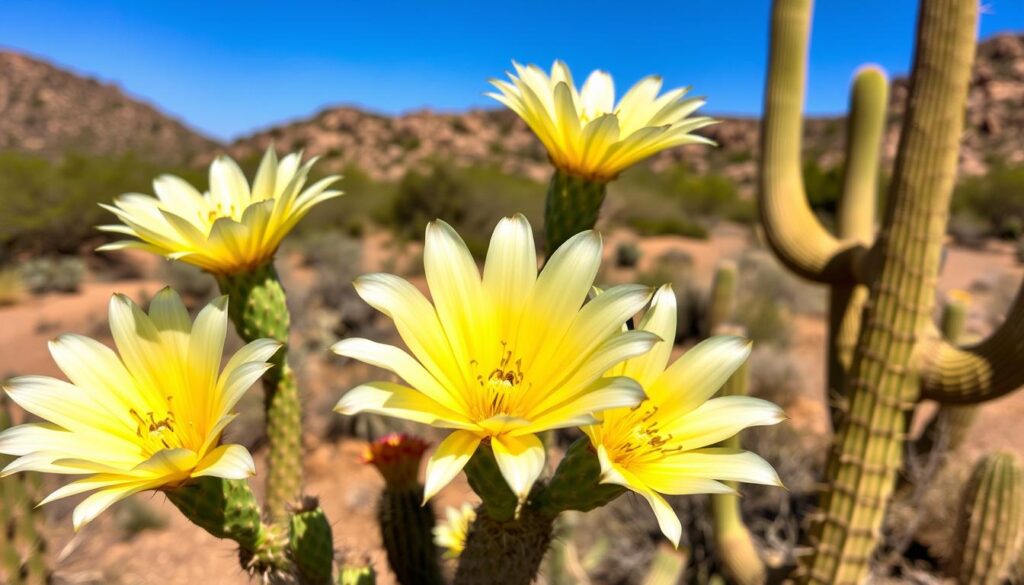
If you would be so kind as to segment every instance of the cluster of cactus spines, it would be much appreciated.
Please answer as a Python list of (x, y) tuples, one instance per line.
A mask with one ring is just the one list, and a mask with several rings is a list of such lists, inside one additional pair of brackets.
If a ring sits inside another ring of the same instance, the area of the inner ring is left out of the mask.
[(251, 270), (231, 275), (217, 276), (221, 291), (229, 296), (229, 313), (240, 337), (246, 341), (262, 338), (273, 339), (285, 345), (273, 358), (274, 367), (264, 376), (266, 429), (269, 446), (267, 465), (265, 506), (273, 519), (280, 520), (286, 518), (288, 505), (299, 501), (302, 481), (301, 404), (295, 375), (287, 361), (287, 346), (289, 339), (290, 318), (284, 291), (272, 262)]
[(326, 585), (331, 582), (334, 552), (332, 528), (316, 498), (306, 497), (298, 509), (295, 509), (290, 516), (289, 531), (289, 547), (288, 551), (297, 573), (303, 583), (310, 585)]
[[(978, 7), (974, 0), (922, 0), (907, 107), (884, 217), (875, 242), (871, 243), (869, 212), (854, 212), (873, 198), (878, 133), (853, 125), (849, 134), (846, 192), (850, 213), (837, 238), (815, 218), (804, 192), (801, 175), (801, 132), (811, 0), (777, 0), (774, 5), (763, 133), (759, 208), (767, 239), (783, 263), (807, 278), (835, 286), (868, 291), (862, 304), (834, 297), (831, 383), (842, 400), (835, 442), (829, 461), (821, 511), (810, 541), (814, 552), (801, 567), (804, 583), (854, 584), (865, 579), (902, 459), (908, 412), (924, 397), (946, 402), (976, 403), (1011, 391), (1024, 383), (1024, 367), (1018, 357), (1024, 346), (1024, 288), (1004, 323), (991, 338), (962, 349), (940, 339), (930, 319), (952, 192), (974, 50)], [(854, 86), (854, 115), (866, 112), (864, 124), (877, 128), (884, 104), (884, 79), (864, 81), (877, 72), (862, 69)]]
[(385, 486), (381, 493), (377, 508), (377, 519), (389, 565), (401, 585), (440, 585), (444, 583), (438, 558), (439, 552), (434, 542), (435, 513), (430, 501), (424, 502), (424, 487), (418, 480), (418, 472), (422, 458), (429, 445), (424, 441), (407, 435), (392, 434), (375, 441), (366, 451), (363, 457), (365, 463), (373, 465), (385, 479)]
[(606, 183), (575, 176), (556, 169), (550, 181), (546, 198), (544, 222), (545, 228), (545, 244), (548, 256), (561, 246), (564, 242), (579, 232), (595, 228), (601, 207), (606, 195)]
[(719, 328), (732, 321), (735, 308), (737, 279), (737, 267), (735, 261), (725, 260), (718, 264), (712, 283), (706, 316), (706, 331), (708, 335), (715, 334)]
[[(732, 581), (739, 585), (762, 585), (766, 580), (766, 570), (753, 537), (742, 518), (739, 494), (712, 494), (711, 501), (714, 525), (714, 535), (718, 557)], [(749, 362), (744, 362), (725, 384), (720, 392), (722, 396), (749, 395)], [(737, 449), (741, 448), (739, 436), (734, 436), (722, 442), (719, 446)], [(732, 328), (721, 326), (714, 333), (719, 334), (737, 334), (743, 332)], [(732, 487), (737, 488), (736, 482), (725, 482)]]
[(1004, 582), (1020, 551), (1022, 532), (1021, 509), (1024, 504), (1024, 471), (1013, 453), (992, 453), (978, 462), (964, 491), (955, 537), (955, 554), (950, 565), (951, 576), (961, 585), (998, 585)]
[[(0, 582), (11, 585), (44, 585), (51, 582), (51, 573), (46, 556), (46, 542), (43, 536), (43, 518), (41, 512), (36, 506), (39, 500), (41, 478), (34, 474), (19, 474), (0, 479)], [(0, 394), (0, 431), (8, 428), (12, 423), (9, 403), (5, 395)], [(4, 457), (0, 457), (0, 469), (10, 462)]]

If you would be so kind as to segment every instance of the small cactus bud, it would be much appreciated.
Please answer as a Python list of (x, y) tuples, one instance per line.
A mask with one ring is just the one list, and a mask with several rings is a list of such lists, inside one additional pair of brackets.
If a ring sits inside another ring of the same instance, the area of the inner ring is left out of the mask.
[(374, 466), (384, 478), (388, 489), (397, 490), (415, 489), (419, 484), (418, 478), (419, 468), (424, 454), (429, 446), (427, 442), (413, 436), (397, 433), (392, 433), (381, 438), (367, 446), (362, 457), (363, 462)]

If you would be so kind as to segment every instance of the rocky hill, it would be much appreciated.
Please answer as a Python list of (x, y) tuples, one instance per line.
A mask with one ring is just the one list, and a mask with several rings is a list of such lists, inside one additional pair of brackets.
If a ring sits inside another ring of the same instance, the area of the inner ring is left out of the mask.
[[(424, 162), (436, 158), (449, 159), (460, 165), (488, 164), (542, 180), (549, 171), (543, 148), (515, 115), (505, 110), (473, 110), (462, 113), (441, 113), (424, 110), (398, 116), (382, 116), (347, 106), (325, 109), (309, 119), (273, 127), (240, 140), (228, 147), (229, 152), (241, 157), (255, 156), (272, 142), (286, 150), (300, 149), (323, 158), (326, 167), (339, 170), (355, 166), (377, 179), (395, 179)], [(969, 96), (968, 126), (961, 158), (961, 169), (964, 174), (980, 174), (993, 163), (1024, 164), (1024, 35), (1003, 34), (979, 43), (977, 62)], [(650, 164), (656, 169), (683, 163), (698, 171), (714, 169), (748, 185), (755, 179), (755, 159), (758, 142), (758, 122), (754, 119), (724, 118), (721, 123), (701, 131), (718, 143), (720, 148), (684, 147), (659, 154)], [(844, 134), (842, 118), (808, 119), (805, 128), (805, 154), (825, 168), (842, 163)], [(890, 166), (895, 152), (907, 91), (906, 78), (893, 80), (890, 122), (884, 143), (885, 163)]]
[(192, 130), (153, 107), (127, 96), (117, 87), (61, 69), (43, 61), (12, 51), (0, 51), (0, 150), (9, 149), (46, 155), (57, 155), (68, 150), (99, 155), (115, 155), (129, 152), (170, 164), (184, 163), (215, 148), (216, 143)]
[[(336, 171), (356, 167), (376, 179), (394, 180), (434, 159), (446, 159), (460, 165), (491, 165), (543, 181), (549, 172), (542, 146), (515, 115), (504, 109), (480, 109), (452, 114), (424, 110), (398, 116), (386, 116), (351, 107), (332, 107), (306, 119), (271, 127), (223, 147), (238, 158), (257, 157), (272, 141), (281, 150), (303, 149), (309, 154), (322, 156), (324, 168)], [(134, 152), (173, 164), (184, 161), (206, 163), (222, 147), (148, 105), (127, 96), (116, 87), (70, 73), (33, 58), (11, 52), (0, 53), (0, 148), (51, 154), (70, 149), (99, 154)], [(968, 126), (961, 158), (961, 171), (966, 174), (979, 174), (995, 163), (1024, 164), (1024, 35), (1002, 34), (981, 42), (969, 99)], [(649, 163), (657, 170), (683, 163), (697, 171), (716, 170), (748, 186), (754, 182), (759, 123), (755, 119), (729, 118), (702, 131), (720, 144), (716, 150), (693, 145), (662, 153)], [(805, 129), (805, 155), (826, 168), (842, 163), (844, 134), (842, 118), (808, 119)], [(900, 78), (893, 81), (890, 123), (883, 148), (888, 165), (894, 155), (906, 96), (907, 80)]]

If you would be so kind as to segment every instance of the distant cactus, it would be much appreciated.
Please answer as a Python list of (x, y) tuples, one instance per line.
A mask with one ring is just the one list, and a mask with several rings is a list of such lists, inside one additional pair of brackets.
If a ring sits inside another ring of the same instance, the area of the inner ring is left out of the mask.
[(1022, 531), (1022, 507), (1024, 503), (1024, 469), (1012, 453), (993, 453), (981, 460), (975, 468), (964, 492), (955, 537), (955, 555), (950, 566), (951, 575), (961, 585), (998, 585), (1004, 582), (1020, 551)]
[(726, 260), (721, 262), (717, 267), (709, 296), (706, 320), (706, 336), (711, 336), (718, 328), (732, 320), (736, 302), (737, 268), (735, 262)]
[[(766, 579), (766, 570), (753, 537), (743, 521), (741, 511), (739, 495), (733, 494), (712, 494), (711, 498), (712, 510), (714, 518), (714, 534), (717, 553), (728, 574), (737, 585), (762, 585)], [(731, 377), (721, 391), (721, 396), (742, 395), (749, 395), (749, 362), (745, 362)], [(740, 439), (738, 435), (723, 441), (719, 446), (737, 449), (741, 448)], [(740, 331), (728, 331), (721, 327), (714, 332), (718, 334), (738, 334)], [(732, 487), (736, 487), (735, 482), (729, 482)]]
[[(0, 479), (0, 582), (9, 585), (43, 585), (51, 582), (51, 573), (46, 557), (46, 542), (43, 535), (43, 517), (36, 505), (39, 501), (40, 477), (35, 473), (15, 475)], [(0, 431), (12, 425), (10, 407), (5, 395), (0, 392)], [(10, 462), (6, 457), (0, 457), (0, 469)]]
[(887, 98), (885, 77), (875, 68), (863, 68), (855, 77), (848, 128), (844, 186), (836, 236), (823, 226), (809, 206), (801, 177), (802, 111), (812, 0), (775, 0), (773, 11), (760, 170), (759, 209), (766, 238), (779, 259), (797, 274), (833, 286), (829, 352), (829, 392), (835, 403), (836, 440), (829, 459), (820, 515), (808, 542), (814, 551), (801, 568), (801, 581), (814, 584), (859, 583), (867, 577), (897, 473), (901, 469), (908, 412), (924, 397), (944, 403), (973, 404), (1004, 395), (1024, 384), (1024, 369), (1018, 356), (1024, 346), (1024, 287), (1002, 326), (987, 341), (961, 349), (940, 338), (930, 320), (955, 174), (976, 39), (978, 2), (971, 0), (921, 0), (915, 54), (901, 136), (881, 227), (875, 239), (874, 220), (879, 153)]
[(658, 550), (642, 582), (643, 585), (675, 585), (681, 581), (686, 569), (686, 558), (685, 554), (666, 545), (661, 545)]
[(385, 479), (385, 486), (378, 501), (377, 517), (383, 543), (390, 567), (401, 585), (442, 585), (443, 581), (438, 560), (439, 552), (434, 543), (435, 516), (432, 504), (423, 501), (424, 492), (423, 486), (418, 480), (419, 465), (429, 444), (417, 438), (399, 434), (392, 434), (379, 439), (368, 447), (363, 457), (364, 462), (374, 466)]

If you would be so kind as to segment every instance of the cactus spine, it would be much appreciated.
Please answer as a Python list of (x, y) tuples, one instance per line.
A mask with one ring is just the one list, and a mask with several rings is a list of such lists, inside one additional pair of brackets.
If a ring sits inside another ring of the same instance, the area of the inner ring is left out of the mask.
[(218, 275), (217, 280), (223, 293), (230, 296), (229, 313), (240, 337), (246, 341), (269, 337), (285, 345), (274, 357), (274, 367), (264, 376), (266, 425), (269, 447), (265, 505), (272, 518), (279, 520), (286, 518), (288, 504), (298, 502), (302, 483), (301, 406), (296, 379), (287, 361), (287, 349), (290, 321), (284, 290), (271, 262), (252, 270), (231, 275)]
[[(46, 557), (46, 543), (42, 534), (43, 517), (36, 505), (39, 500), (41, 478), (37, 473), (15, 475), (0, 479), (0, 582), (12, 585), (43, 585), (51, 582), (51, 573)], [(6, 395), (0, 393), (0, 431), (12, 425), (10, 406)], [(10, 462), (6, 457), (0, 457), (0, 469)]]
[[(715, 494), (710, 497), (714, 519), (714, 534), (717, 554), (729, 576), (739, 585), (762, 585), (766, 579), (766, 570), (752, 536), (742, 519), (739, 496), (735, 494)], [(745, 362), (728, 381), (721, 391), (721, 395), (747, 395), (749, 391), (749, 363)], [(734, 436), (721, 443), (722, 447), (741, 449), (739, 437)], [(731, 487), (736, 488), (735, 482), (728, 482)]]
[(995, 453), (987, 456), (977, 464), (965, 489), (956, 532), (956, 554), (951, 564), (952, 575), (960, 585), (998, 585), (1006, 579), (1019, 550), (1022, 533), (1021, 508), (1024, 503), (1024, 470), (1012, 453)]
[[(811, 0), (776, 0), (773, 10), (770, 62), (766, 92), (759, 199), (761, 219), (770, 245), (781, 260), (798, 274), (819, 282), (868, 291), (862, 311), (851, 311), (850, 304), (833, 298), (833, 371), (830, 376), (844, 402), (827, 471), (828, 489), (822, 494), (822, 514), (812, 536), (813, 554), (803, 568), (802, 579), (809, 583), (852, 584), (864, 581), (901, 461), (907, 414), (923, 396), (945, 403), (975, 403), (1007, 393), (1024, 383), (1024, 368), (1014, 354), (1024, 349), (1024, 288), (1005, 322), (987, 341), (962, 349), (940, 339), (929, 321), (947, 220), (975, 44), (977, 3), (972, 0), (923, 0), (920, 8), (915, 56), (905, 118), (881, 231), (868, 250), (866, 220), (843, 222), (850, 224), (838, 238), (821, 226), (807, 203), (800, 173), (801, 114), (804, 90)], [(873, 149), (874, 133), (855, 129), (850, 135), (845, 196), (851, 196), (851, 184), (869, 185), (863, 174), (872, 164), (857, 165), (862, 148)], [(846, 366), (847, 341), (854, 339)]]
[(580, 232), (591, 229), (595, 226), (606, 192), (606, 183), (571, 175), (561, 170), (556, 169), (550, 181), (545, 204), (545, 243), (548, 257), (572, 236)]

